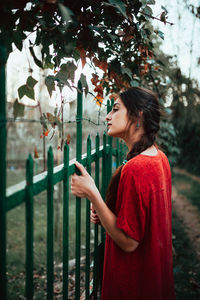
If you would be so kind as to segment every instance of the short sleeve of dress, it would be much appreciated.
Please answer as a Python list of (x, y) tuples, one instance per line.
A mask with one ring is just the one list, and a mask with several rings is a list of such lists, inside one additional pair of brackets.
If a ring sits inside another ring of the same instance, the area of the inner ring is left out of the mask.
[(136, 241), (141, 242), (143, 238), (145, 233), (146, 215), (146, 208), (144, 204), (143, 193), (141, 192), (142, 186), (140, 186), (139, 182), (135, 181), (133, 174), (129, 172), (124, 172), (120, 179), (118, 190), (117, 197), (119, 197), (118, 201), (119, 205), (117, 208), (117, 227), (121, 229), (129, 236)]

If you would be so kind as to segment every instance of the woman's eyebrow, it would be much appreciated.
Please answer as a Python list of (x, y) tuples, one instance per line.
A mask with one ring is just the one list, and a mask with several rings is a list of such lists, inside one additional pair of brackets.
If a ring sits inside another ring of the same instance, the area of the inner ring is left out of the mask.
[(118, 105), (120, 105), (120, 103), (114, 103), (113, 106), (114, 107)]

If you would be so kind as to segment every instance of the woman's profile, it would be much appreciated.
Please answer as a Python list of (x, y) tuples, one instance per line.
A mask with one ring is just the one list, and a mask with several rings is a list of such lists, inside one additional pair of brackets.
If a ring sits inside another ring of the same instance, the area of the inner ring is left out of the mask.
[(80, 170), (81, 176), (72, 174), (71, 192), (79, 197), (87, 197), (92, 203), (91, 218), (92, 223), (99, 223), (106, 229), (106, 238), (104, 264), (102, 292), (102, 300), (126, 300), (130, 299), (139, 300), (175, 300), (174, 290), (172, 256), (171, 197), (171, 172), (167, 157), (155, 144), (157, 134), (159, 130), (160, 114), (159, 102), (155, 94), (147, 89), (136, 87), (132, 87), (121, 93), (115, 102), (111, 111), (106, 118), (108, 125), (108, 135), (120, 138), (124, 140), (129, 150), (126, 159), (113, 175), (107, 191), (105, 204), (92, 178), (81, 164), (76, 163), (76, 167)]

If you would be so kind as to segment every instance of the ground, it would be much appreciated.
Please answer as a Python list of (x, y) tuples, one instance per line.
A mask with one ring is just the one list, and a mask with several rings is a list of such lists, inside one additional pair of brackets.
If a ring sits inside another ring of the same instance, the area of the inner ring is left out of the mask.
[[(192, 175), (183, 170), (177, 169), (172, 170), (173, 187), (172, 196), (172, 203), (173, 209), (172, 218), (173, 240), (174, 272), (176, 300), (200, 300), (200, 178)], [(8, 232), (8, 248), (9, 270), (8, 274), (9, 280), (8, 290), (9, 292), (9, 300), (14, 300), (25, 299), (24, 292), (24, 283), (25, 277), (24, 266), (25, 260), (24, 256), (25, 233), (24, 226), (25, 220), (24, 205), (16, 208), (8, 213), (8, 222), (7, 226)], [(46, 298), (46, 254), (44, 250), (46, 239), (46, 232), (44, 229), (46, 225), (46, 194), (41, 193), (40, 197), (35, 197), (34, 205), (35, 209), (35, 268), (34, 272), (35, 300), (40, 300)], [(62, 255), (58, 249), (55, 253), (55, 270), (54, 299), (62, 299), (62, 289), (63, 285), (62, 278)], [(74, 260), (70, 260), (69, 289), (69, 300), (75, 299), (75, 265)], [(81, 262), (81, 296), (85, 288), (85, 261)], [(71, 210), (72, 217), (75, 214), (75, 203)], [(74, 227), (72, 227), (72, 234), (70, 234), (70, 241), (72, 239)], [(92, 276), (92, 267), (91, 269), (91, 278)], [(72, 253), (74, 248), (72, 246)]]
[[(176, 188), (173, 184), (172, 195), (172, 202), (173, 208), (176, 212), (177, 216), (182, 220), (185, 228), (185, 230), (189, 238), (192, 245), (192, 247), (195, 251), (198, 259), (200, 260), (200, 216), (198, 208), (189, 202), (187, 198), (179, 193), (178, 193)], [(174, 168), (175, 173), (183, 174), (188, 176), (190, 177), (194, 180), (200, 183), (200, 178), (191, 174), (184, 170), (176, 168), (175, 170)], [(186, 189), (190, 188), (190, 184), (184, 184), (182, 188), (179, 183), (179, 189), (181, 188)]]

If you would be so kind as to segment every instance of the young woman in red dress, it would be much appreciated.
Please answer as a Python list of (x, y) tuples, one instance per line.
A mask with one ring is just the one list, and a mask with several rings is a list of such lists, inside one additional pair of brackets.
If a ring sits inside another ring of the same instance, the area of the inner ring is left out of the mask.
[(112, 178), (107, 193), (106, 204), (102, 198), (93, 180), (82, 165), (77, 162), (76, 166), (81, 172), (80, 176), (72, 174), (71, 190), (73, 194), (79, 197), (87, 197), (92, 203), (91, 219), (92, 223), (99, 223), (106, 229), (106, 238), (102, 292), (102, 300), (175, 300), (174, 290), (172, 256), (171, 197), (171, 172), (167, 157), (155, 145), (156, 136), (159, 129), (160, 111), (158, 99), (151, 91), (137, 87), (133, 87), (121, 93), (115, 102), (111, 111), (106, 118), (108, 125), (108, 136), (118, 137), (124, 140), (128, 147), (129, 151), (123, 165), (117, 169)]

